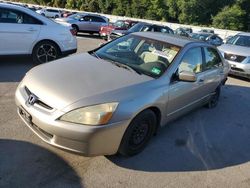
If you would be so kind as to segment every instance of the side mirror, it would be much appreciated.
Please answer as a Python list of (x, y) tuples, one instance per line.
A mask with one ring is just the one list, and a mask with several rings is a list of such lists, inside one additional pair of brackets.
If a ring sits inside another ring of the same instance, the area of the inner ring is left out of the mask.
[(188, 71), (183, 71), (179, 73), (179, 79), (180, 81), (191, 82), (195, 82), (197, 79), (196, 74), (192, 72)]

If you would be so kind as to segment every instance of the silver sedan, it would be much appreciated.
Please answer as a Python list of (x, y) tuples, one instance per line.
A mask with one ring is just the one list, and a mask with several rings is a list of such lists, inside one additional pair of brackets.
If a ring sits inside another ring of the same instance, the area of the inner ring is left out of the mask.
[(111, 155), (117, 153), (128, 156), (134, 155), (143, 150), (151, 138), (159, 128), (189, 111), (197, 107), (205, 105), (211, 108), (216, 106), (219, 99), (221, 86), (225, 81), (228, 73), (229, 67), (215, 47), (205, 43), (176, 37), (172, 35), (147, 32), (126, 35), (90, 52), (73, 56), (38, 66), (29, 71), (16, 90), (16, 102), (19, 115), (29, 128), (45, 142), (63, 149), (81, 153), (87, 156), (100, 155)]

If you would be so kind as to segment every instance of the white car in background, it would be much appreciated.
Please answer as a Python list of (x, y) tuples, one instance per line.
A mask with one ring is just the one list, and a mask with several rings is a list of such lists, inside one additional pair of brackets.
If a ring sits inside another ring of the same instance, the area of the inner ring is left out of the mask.
[(62, 13), (60, 10), (54, 9), (49, 9), (43, 8), (45, 9), (41, 9), (36, 11), (37, 13), (47, 17), (50, 18), (60, 18)]
[(76, 52), (77, 48), (77, 41), (75, 35), (74, 30), (70, 27), (63, 26), (45, 17), (40, 15), (33, 11), (23, 7), (4, 3), (0, 3), (0, 55), (32, 55), (33, 61), (37, 63), (42, 63), (54, 60), (60, 57), (71, 54)]

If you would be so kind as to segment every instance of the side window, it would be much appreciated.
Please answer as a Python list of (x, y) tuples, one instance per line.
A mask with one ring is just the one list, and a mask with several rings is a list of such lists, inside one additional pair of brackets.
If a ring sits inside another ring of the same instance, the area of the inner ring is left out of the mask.
[(15, 12), (9, 9), (6, 9), (0, 8), (0, 23), (18, 23), (19, 19), (19, 15)]
[(104, 19), (103, 19), (99, 17), (92, 17), (92, 21), (95, 22), (100, 22), (104, 23), (105, 22)]
[(8, 9), (0, 9), (0, 23), (6, 23), (23, 24), (35, 24), (42, 25), (43, 23), (35, 18), (24, 13), (19, 11)]
[(205, 68), (206, 70), (214, 68), (221, 66), (222, 66), (222, 61), (217, 51), (218, 50), (216, 50), (212, 48), (204, 48), (205, 56)]
[(80, 19), (83, 21), (91, 21), (91, 18), (88, 16), (86, 16)]
[(39, 20), (31, 16), (24, 13), (23, 16), (24, 20), (23, 18), (23, 24), (32, 24), (39, 25), (43, 25), (43, 23)]
[(199, 73), (202, 72), (202, 53), (201, 48), (197, 47), (198, 48), (193, 48), (187, 51), (185, 55), (183, 57), (178, 69), (178, 73), (182, 72), (183, 71), (187, 71), (195, 73)]

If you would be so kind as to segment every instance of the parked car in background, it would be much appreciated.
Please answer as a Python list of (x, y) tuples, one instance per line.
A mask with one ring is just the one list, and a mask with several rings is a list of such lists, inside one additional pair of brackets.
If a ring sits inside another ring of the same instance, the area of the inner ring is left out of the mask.
[(153, 24), (141, 22), (140, 22), (136, 24), (128, 30), (113, 30), (109, 36), (108, 35), (108, 40), (112, 40), (121, 36), (132, 33), (137, 32), (142, 32), (140, 31), (146, 32), (144, 31), (158, 32), (165, 33), (174, 34), (174, 31), (170, 28), (167, 26)]
[(97, 33), (99, 34), (99, 31), (102, 26), (107, 26), (109, 22), (108, 18), (95, 14), (90, 14), (80, 13), (76, 13), (78, 14), (74, 14), (66, 18), (60, 18), (56, 19), (56, 23), (57, 22), (64, 25), (70, 25), (75, 29), (77, 33), (79, 32), (83, 32), (92, 34)]
[(190, 33), (192, 33), (192, 29), (191, 28), (187, 28), (181, 27), (179, 28), (177, 28), (174, 32), (175, 34), (186, 37), (190, 37)]
[(200, 33), (210, 33), (214, 34), (215, 33), (213, 29), (202, 29), (201, 28)]
[(219, 46), (223, 44), (223, 39), (216, 34), (208, 33), (194, 33), (190, 34), (190, 36), (191, 38), (207, 42), (207, 43), (217, 46)]
[(63, 11), (61, 17), (66, 18), (72, 15), (77, 13), (77, 12)]
[(36, 11), (37, 13), (42, 15), (43, 16), (50, 18), (60, 18), (61, 16), (61, 11), (57, 9), (48, 9), (44, 8)]
[(0, 3), (0, 55), (32, 55), (34, 62), (38, 63), (42, 63), (57, 59), (57, 58), (76, 52), (77, 44), (76, 37), (72, 35), (73, 29), (69, 27), (62, 26), (47, 18), (38, 14), (31, 10), (27, 8), (19, 6), (2, 3)]
[(102, 26), (100, 29), (100, 36), (106, 39), (107, 39), (107, 36), (111, 34), (110, 33), (114, 30), (127, 30), (137, 23), (138, 23), (138, 21), (128, 20), (117, 20), (115, 23), (107, 25), (108, 26)]
[(230, 38), (232, 39), (228, 40), (226, 44), (224, 44), (218, 48), (221, 52), (226, 60), (228, 61), (231, 66), (231, 69), (230, 74), (231, 74), (247, 78), (250, 78), (250, 33), (240, 33)]
[[(152, 136), (156, 133), (159, 128), (195, 108), (205, 105), (211, 108), (218, 104), (222, 84), (227, 75), (228, 65), (215, 47), (206, 43), (181, 38), (176, 36), (153, 32), (142, 32), (129, 34), (111, 42), (95, 50), (66, 58), (36, 67), (28, 72), (18, 87), (15, 96), (19, 115), (29, 128), (44, 141), (54, 146), (71, 151), (82, 153), (87, 156), (120, 154), (128, 156), (135, 155), (144, 149)], [(46, 72), (46, 79), (43, 77)]]

